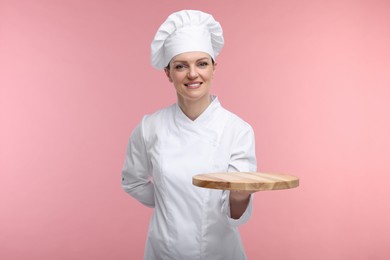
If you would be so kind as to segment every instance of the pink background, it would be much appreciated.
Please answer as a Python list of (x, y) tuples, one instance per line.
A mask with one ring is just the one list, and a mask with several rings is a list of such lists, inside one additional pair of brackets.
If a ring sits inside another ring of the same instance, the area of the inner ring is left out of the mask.
[(298, 189), (256, 193), (253, 218), (241, 230), (248, 258), (272, 260), (340, 259), (345, 260), (390, 259), (390, 151), (390, 1), (345, 1), (341, 0), (261, 1), (186, 1), (182, 0), (94, 1), (27, 1), (1, 0), (0, 8), (0, 258), (10, 260), (19, 259), (141, 259), (151, 210), (142, 206), (120, 189), (120, 177), (128, 136), (143, 115), (175, 102), (175, 92), (163, 73), (152, 68), (149, 63), (149, 44), (157, 28), (171, 12), (183, 9), (198, 9), (212, 13), (224, 28), (226, 44), (220, 57), (213, 92), (219, 96), (224, 106), (252, 124), (255, 130), (259, 170), (265, 172), (282, 172), (299, 176), (302, 184)]

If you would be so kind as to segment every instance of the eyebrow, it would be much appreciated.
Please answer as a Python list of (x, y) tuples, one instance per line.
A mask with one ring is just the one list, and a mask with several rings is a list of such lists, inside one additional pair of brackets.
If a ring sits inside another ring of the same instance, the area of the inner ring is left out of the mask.
[[(188, 61), (180, 60), (174, 60), (173, 63), (179, 62), (180, 63), (188, 63)], [(197, 59), (196, 62), (206, 59), (208, 60), (210, 58), (206, 57), (202, 57), (204, 58)]]

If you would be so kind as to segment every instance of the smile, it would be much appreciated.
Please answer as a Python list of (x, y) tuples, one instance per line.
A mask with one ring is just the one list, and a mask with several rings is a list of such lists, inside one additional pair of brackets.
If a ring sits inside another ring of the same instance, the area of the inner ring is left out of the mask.
[(186, 87), (191, 88), (197, 88), (201, 86), (201, 84), (204, 84), (201, 82), (195, 82), (197, 83), (192, 83), (184, 84)]

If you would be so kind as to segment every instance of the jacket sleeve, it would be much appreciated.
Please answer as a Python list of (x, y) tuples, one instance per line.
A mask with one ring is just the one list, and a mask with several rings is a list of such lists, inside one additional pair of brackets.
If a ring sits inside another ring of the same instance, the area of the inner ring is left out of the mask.
[[(228, 172), (255, 172), (257, 168), (256, 166), (255, 139), (253, 129), (248, 125), (238, 136), (234, 145), (229, 163)], [(231, 218), (230, 211), (230, 201), (229, 203), (230, 191), (228, 190), (224, 190), (222, 196), (222, 211), (228, 216), (228, 220), (230, 224), (236, 227), (240, 225), (244, 224), (248, 221), (251, 216), (252, 212), (252, 203), (254, 195), (251, 193), (249, 203), (244, 213), (239, 219), (235, 219)]]
[(143, 133), (143, 125), (144, 119), (133, 131), (128, 143), (124, 165), (122, 171), (122, 189), (141, 203), (149, 207), (154, 207), (155, 203), (154, 198), (154, 185), (152, 179), (151, 164), (147, 153), (145, 139)]

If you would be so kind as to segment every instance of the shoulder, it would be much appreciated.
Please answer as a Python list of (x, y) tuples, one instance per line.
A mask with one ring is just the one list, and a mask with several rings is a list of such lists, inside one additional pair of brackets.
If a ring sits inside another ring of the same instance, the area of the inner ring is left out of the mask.
[(141, 125), (145, 136), (148, 136), (162, 130), (164, 127), (168, 125), (168, 123), (172, 121), (173, 116), (175, 109), (175, 104), (169, 106), (159, 110), (151, 114), (145, 115), (142, 119)]
[(172, 116), (173, 113), (175, 108), (175, 104), (169, 106), (154, 112), (155, 113), (145, 115), (142, 120), (144, 125), (146, 125), (151, 126), (155, 124), (163, 121)]
[(238, 134), (242, 133), (243, 132), (253, 132), (253, 129), (251, 125), (243, 119), (236, 114), (224, 108), (221, 109), (223, 109), (223, 113), (226, 115), (227, 123), (227, 127), (231, 130), (232, 130)]

